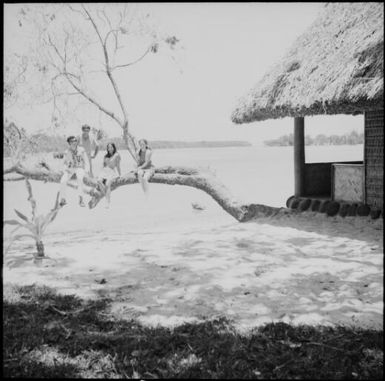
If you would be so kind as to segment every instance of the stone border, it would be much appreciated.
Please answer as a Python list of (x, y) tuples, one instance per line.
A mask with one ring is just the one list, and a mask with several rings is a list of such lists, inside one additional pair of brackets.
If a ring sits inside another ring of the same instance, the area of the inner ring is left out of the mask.
[(302, 197), (290, 196), (286, 202), (286, 206), (291, 209), (300, 211), (300, 212), (308, 210), (326, 214), (328, 216), (333, 216), (338, 215), (342, 217), (351, 216), (369, 216), (373, 219), (383, 218), (383, 209), (373, 208), (364, 203), (354, 203), (325, 200), (313, 199), (310, 197)]

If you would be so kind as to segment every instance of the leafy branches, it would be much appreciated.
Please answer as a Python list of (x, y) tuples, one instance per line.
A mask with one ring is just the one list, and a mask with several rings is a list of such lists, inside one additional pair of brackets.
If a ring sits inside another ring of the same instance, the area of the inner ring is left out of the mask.
[[(163, 35), (151, 21), (149, 13), (145, 14), (137, 4), (58, 4), (54, 5), (45, 5), (21, 6), (20, 19), (20, 28), (29, 28), (33, 36), (30, 49), (23, 54), (31, 61), (31, 68), (41, 77), (41, 87), (40, 96), (47, 102), (52, 102), (55, 126), (60, 125), (58, 117), (63, 118), (63, 124), (69, 124), (68, 118), (75, 117), (70, 113), (79, 105), (69, 101), (75, 95), (79, 95), (88, 106), (95, 107), (110, 120), (121, 128), (126, 147), (136, 162), (137, 141), (130, 131), (128, 107), (124, 99), (124, 89), (129, 87), (124, 82), (127, 77), (122, 74), (122, 69), (130, 67), (140, 62), (151, 54), (156, 54), (164, 46), (174, 50), (179, 41), (175, 36)], [(104, 86), (104, 82), (110, 82), (110, 89)], [(60, 111), (66, 110), (67, 115)]]

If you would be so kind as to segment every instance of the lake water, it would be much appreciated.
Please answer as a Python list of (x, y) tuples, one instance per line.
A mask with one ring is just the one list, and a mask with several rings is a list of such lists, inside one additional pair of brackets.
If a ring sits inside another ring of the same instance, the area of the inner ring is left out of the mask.
[[(145, 199), (138, 184), (120, 187), (112, 193), (111, 209), (104, 209), (104, 200), (93, 210), (77, 207), (75, 191), (68, 189), (68, 204), (61, 212), (59, 217), (48, 230), (60, 232), (87, 231), (117, 231), (152, 229), (176, 229), (191, 226), (203, 227), (203, 220), (205, 224), (236, 221), (225, 212), (205, 193), (194, 188), (156, 184), (151, 184), (149, 201)], [(177, 165), (210, 169), (227, 187), (233, 195), (246, 203), (251, 202), (280, 207), (285, 206), (287, 198), (294, 193), (293, 147), (252, 147), (169, 149), (154, 150), (153, 161), (156, 165)], [(354, 146), (311, 146), (306, 148), (306, 162), (363, 160), (363, 145)], [(4, 218), (14, 218), (14, 207), (29, 214), (30, 206), (26, 199), (26, 190), (24, 182), (4, 182)], [(44, 213), (52, 208), (59, 185), (32, 181), (33, 190), (38, 203), (38, 212)], [(122, 152), (122, 174), (134, 166), (132, 160), (126, 152)], [(103, 151), (94, 162), (95, 173), (101, 170)], [(192, 208), (191, 202), (196, 202), (205, 207), (204, 212), (198, 212)]]

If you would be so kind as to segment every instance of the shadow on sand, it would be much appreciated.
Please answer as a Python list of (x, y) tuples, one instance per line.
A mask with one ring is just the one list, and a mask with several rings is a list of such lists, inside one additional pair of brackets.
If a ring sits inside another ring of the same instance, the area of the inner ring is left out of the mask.
[(238, 335), (231, 322), (223, 318), (194, 324), (184, 324), (173, 329), (159, 327), (147, 327), (135, 320), (119, 320), (108, 315), (109, 300), (85, 301), (72, 295), (60, 295), (54, 290), (46, 287), (26, 286), (22, 287), (9, 287), (5, 288), (3, 311), (4, 316), (3, 335), (4, 340), (3, 369), (4, 377), (119, 378), (250, 378), (276, 379), (280, 378), (321, 379), (382, 379), (383, 333), (378, 331), (337, 327), (305, 326), (293, 327), (284, 323), (269, 324), (254, 330), (247, 336)]

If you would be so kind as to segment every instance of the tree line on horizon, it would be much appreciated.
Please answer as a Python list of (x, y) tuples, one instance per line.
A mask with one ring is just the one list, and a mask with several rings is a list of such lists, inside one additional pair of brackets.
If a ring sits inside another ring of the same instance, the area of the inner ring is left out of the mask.
[[(309, 135), (305, 135), (305, 145), (349, 145), (364, 144), (364, 132), (359, 133), (354, 130), (349, 133), (342, 135), (331, 135), (319, 134), (313, 138)], [(294, 137), (293, 133), (289, 133), (291, 134), (281, 136), (275, 139), (267, 140), (264, 141), (264, 144), (268, 146), (293, 146), (294, 142)]]
[[(52, 135), (40, 132), (32, 134), (28, 134), (24, 128), (17, 127), (13, 122), (4, 124), (4, 135), (11, 138), (18, 139), (16, 131), (20, 131), (22, 135), (26, 136), (30, 143), (27, 148), (27, 153), (33, 153), (42, 152), (46, 153), (51, 152), (56, 152), (63, 153), (68, 147), (66, 135)], [(154, 141), (149, 141), (149, 145), (154, 149), (188, 148), (201, 148), (224, 147), (230, 147), (251, 146), (251, 143), (246, 141), (173, 141), (163, 140), (156, 140)], [(125, 144), (122, 138), (118, 137), (109, 138), (105, 131), (101, 130), (97, 130), (94, 135), (98, 142), (101, 149), (106, 149), (107, 144), (111, 142), (115, 144), (118, 150), (125, 150)], [(3, 153), (4, 157), (10, 156), (11, 151), (9, 139), (3, 139)]]

